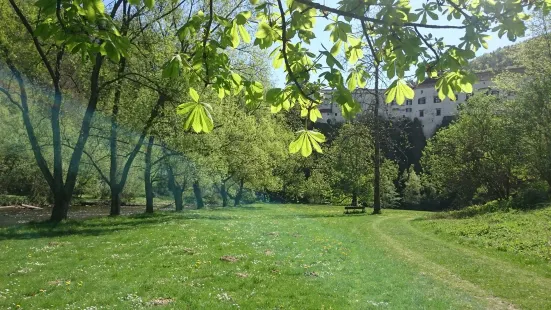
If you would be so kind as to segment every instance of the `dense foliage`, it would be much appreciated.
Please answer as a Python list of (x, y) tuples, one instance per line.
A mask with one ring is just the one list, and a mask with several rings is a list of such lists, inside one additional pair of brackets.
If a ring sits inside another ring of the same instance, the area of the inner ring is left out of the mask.
[(524, 69), (524, 73), (516, 73), (504, 72), (496, 78), (495, 85), (500, 91), (500, 96), (491, 96), (481, 93), (469, 99), (468, 103), (461, 107), (458, 118), (452, 125), (440, 131), (429, 141), (422, 160), (426, 183), (441, 193), (441, 199), (446, 200), (456, 207), (466, 206), (472, 203), (483, 203), (493, 199), (506, 200), (510, 199), (523, 201), (518, 204), (527, 207), (546, 200), (551, 189), (549, 153), (551, 149), (549, 112), (551, 108), (549, 101), (551, 97), (549, 85), (551, 54), (549, 50), (550, 36), (546, 31), (549, 21), (545, 18), (541, 17), (533, 21), (533, 28), (538, 36), (512, 50), (517, 51), (507, 56), (514, 60), (514, 65)]
[[(528, 13), (547, 14), (550, 8), (548, 0), (526, 2), (508, 1), (465, 1), (445, 0), (426, 3), (415, 9), (407, 0), (343, 1), (331, 6), (307, 0), (259, 1), (210, 0), (199, 3), (169, 0), (116, 0), (109, 2), (86, 0), (42, 0), (35, 2), (9, 0), (0, 5), (0, 17), (6, 26), (0, 30), (1, 86), (4, 119), (19, 114), (21, 123), (13, 121), (13, 135), (24, 140), (10, 139), (5, 146), (12, 151), (23, 146), (20, 157), (6, 152), (1, 173), (20, 171), (20, 187), (11, 185), (1, 188), (8, 193), (43, 197), (53, 204), (52, 221), (65, 219), (73, 197), (86, 196), (109, 198), (111, 215), (118, 215), (125, 200), (144, 193), (147, 198), (147, 211), (151, 213), (154, 192), (171, 191), (178, 209), (183, 209), (185, 190), (191, 186), (197, 207), (218, 203), (213, 197), (221, 196), (221, 205), (227, 205), (230, 197), (236, 205), (247, 195), (283, 193), (304, 202), (314, 198), (332, 202), (338, 196), (374, 202), (374, 212), (380, 212), (381, 200), (389, 207), (398, 205), (398, 194), (408, 182), (400, 182), (397, 175), (413, 163), (419, 172), (419, 138), (407, 147), (407, 159), (398, 158), (386, 138), (393, 137), (399, 147), (404, 147), (400, 134), (386, 132), (384, 122), (373, 116), (365, 128), (356, 128), (362, 121), (343, 128), (333, 137), (324, 135), (314, 124), (321, 116), (319, 106), (323, 100), (322, 88), (332, 88), (334, 101), (349, 120), (360, 111), (360, 105), (351, 95), (355, 88), (374, 84), (374, 113), (379, 110), (380, 98), (400, 104), (414, 95), (405, 73), (415, 67), (415, 83), (435, 77), (439, 97), (454, 99), (457, 91), (471, 92), (475, 76), (464, 68), (478, 49), (485, 47), (490, 30), (513, 41), (525, 34)], [(519, 178), (495, 167), (483, 167), (489, 171), (488, 179), (512, 184), (482, 184), (489, 195), (508, 196)], [(449, 45), (428, 33), (432, 29), (453, 29), (463, 34), (458, 45)], [(322, 36), (314, 31), (315, 24), (321, 21), (328, 25), (324, 28), (331, 45), (316, 53), (309, 47)], [(270, 62), (274, 68), (283, 68), (286, 78), (283, 87), (273, 87), (268, 67)], [(284, 117), (270, 115), (282, 110), (298, 114), (300, 128), (289, 126)], [(315, 161), (289, 158), (286, 145), (290, 154), (319, 155)], [(379, 82), (385, 78), (391, 82), (383, 97), (380, 91)], [(546, 166), (525, 168), (545, 174)], [(492, 147), (501, 150), (508, 147), (497, 142)], [(25, 179), (30, 172), (43, 178)], [(512, 158), (507, 169), (517, 169)], [(433, 188), (441, 188), (446, 182), (442, 180)], [(31, 157), (36, 164), (35, 168), (28, 164)], [(359, 131), (360, 139), (350, 144)], [(408, 144), (415, 135), (408, 132)], [(436, 23), (444, 17), (449, 23)], [(329, 138), (335, 141), (324, 147)]]

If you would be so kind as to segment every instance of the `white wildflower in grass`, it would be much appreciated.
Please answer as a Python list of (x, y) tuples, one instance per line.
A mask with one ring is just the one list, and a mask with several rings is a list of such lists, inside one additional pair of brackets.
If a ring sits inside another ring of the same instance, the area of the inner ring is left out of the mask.
[(220, 301), (231, 301), (232, 299), (232, 297), (227, 294), (228, 293), (225, 292), (217, 294), (217, 299)]

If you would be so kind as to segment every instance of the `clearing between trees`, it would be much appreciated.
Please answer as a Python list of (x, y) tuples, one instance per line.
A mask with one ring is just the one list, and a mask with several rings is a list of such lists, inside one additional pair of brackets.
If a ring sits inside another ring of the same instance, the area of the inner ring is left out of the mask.
[[(515, 244), (509, 241), (524, 237), (528, 240), (550, 240), (551, 207), (509, 216), (505, 213), (478, 215), (463, 219), (455, 218), (435, 219), (432, 213), (388, 210), (381, 215), (344, 215), (342, 206), (255, 205), (247, 207), (179, 212), (162, 212), (154, 214), (72, 221), (59, 224), (31, 224), (0, 229), (0, 309), (137, 309), (149, 307), (179, 309), (372, 309), (376, 308), (399, 309), (551, 309), (551, 264), (541, 249), (550, 249), (549, 244), (528, 246), (519, 241)], [(477, 228), (481, 222), (487, 223), (484, 231)], [(542, 238), (533, 238), (537, 232)]]

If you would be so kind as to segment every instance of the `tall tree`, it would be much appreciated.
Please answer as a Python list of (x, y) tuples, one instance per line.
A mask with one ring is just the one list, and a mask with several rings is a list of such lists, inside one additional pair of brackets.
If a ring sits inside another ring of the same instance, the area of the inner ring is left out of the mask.
[(372, 194), (369, 189), (372, 189), (371, 183), (374, 176), (374, 159), (373, 155), (374, 151), (370, 127), (358, 122), (353, 123), (346, 124), (340, 129), (337, 138), (334, 140), (328, 153), (327, 166), (330, 170), (325, 174), (331, 179), (334, 190), (350, 196), (352, 206), (357, 206), (360, 199), (366, 202)]
[(431, 183), (445, 194), (456, 197), (456, 205), (461, 206), (468, 205), (477, 194), (483, 200), (508, 198), (519, 185), (519, 179), (523, 177), (526, 163), (522, 160), (523, 149), (517, 139), (521, 136), (521, 130), (509, 113), (505, 112), (503, 99), (481, 93), (469, 98), (469, 104), (461, 106), (458, 120), (448, 127), (440, 131), (432, 138), (428, 142), (423, 155), (422, 164), (425, 172), (430, 175)]
[(549, 17), (539, 14), (530, 23), (531, 31), (534, 37), (520, 45), (511, 56), (516, 66), (522, 67), (525, 72), (502, 72), (495, 81), (502, 94), (512, 94), (500, 109), (502, 113), (510, 116), (511, 120), (522, 131), (516, 141), (522, 146), (523, 160), (527, 165), (529, 175), (533, 176), (546, 181), (551, 192), (551, 159), (549, 155), (551, 151), (551, 31), (551, 21)]
[[(96, 111), (102, 89), (100, 73), (107, 54), (112, 61), (125, 55), (129, 39), (120, 34), (113, 20), (119, 10), (122, 1), (117, 1), (107, 14), (103, 2), (61, 1), (54, 2), (40, 1), (36, 3), (37, 7), (30, 7), (15, 0), (8, 0), (13, 14), (8, 13), (2, 5), (3, 20), (10, 25), (2, 30), (3, 38), (0, 46), (2, 59), (17, 82), (18, 100), (12, 96), (14, 89), (1, 90), (20, 110), (35, 159), (53, 195), (54, 205), (51, 216), (51, 221), (59, 221), (66, 218), (75, 186), (85, 145), (89, 137), (93, 117)], [(91, 60), (92, 67), (88, 76), (89, 84), (87, 98), (88, 103), (81, 124), (78, 138), (74, 146), (68, 168), (63, 168), (63, 147), (60, 122), (64, 100), (67, 89), (62, 77), (75, 69), (69, 64), (74, 53), (80, 53), (82, 58)], [(51, 95), (50, 124), (52, 135), (53, 162), (51, 170), (36, 137), (35, 129), (30, 117), (29, 100), (27, 90), (29, 81), (25, 76), (36, 76), (33, 68), (24, 63), (24, 59), (16, 56), (21, 45), (8, 44), (8, 37), (20, 37), (20, 30), (13, 25), (20, 25), (24, 30), (24, 47), (30, 42), (36, 54), (26, 61), (38, 58), (41, 66), (47, 73), (36, 82), (50, 88)]]
[(153, 189), (152, 170), (152, 152), (154, 141), (155, 140), (154, 136), (150, 136), (148, 140), (145, 157), (144, 178), (145, 189), (146, 201), (146, 208), (145, 213), (153, 213), (154, 211), (153, 199), (154, 199)]

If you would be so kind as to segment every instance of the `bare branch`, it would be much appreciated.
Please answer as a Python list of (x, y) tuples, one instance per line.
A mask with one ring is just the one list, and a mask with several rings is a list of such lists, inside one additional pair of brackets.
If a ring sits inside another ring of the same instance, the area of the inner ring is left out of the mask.
[[(100, 176), (102, 180), (108, 184), (109, 185), (111, 184), (110, 180), (105, 176), (101, 169), (96, 163), (91, 155), (85, 150), (81, 151), (88, 157), (91, 163), (95, 169), (96, 169)], [(67, 143), (63, 143), (63, 145), (72, 149), (74, 149), (75, 148), (71, 145)]]
[(14, 99), (9, 92), (5, 89), (1, 87), (0, 88), (0, 92), (4, 93), (7, 97), (9, 101), (15, 105), (22, 113), (23, 111), (23, 109), (21, 105), (17, 102)]
[(423, 35), (418, 31), (417, 27), (414, 27), (415, 32), (416, 32), (425, 45), (434, 53), (437, 62), (438, 61), (440, 60), (439, 55), (435, 49), (430, 45)]

